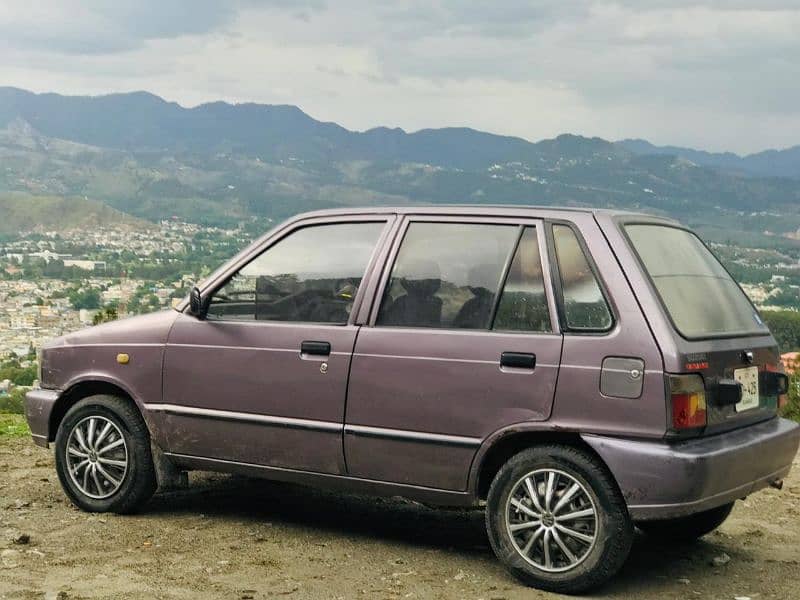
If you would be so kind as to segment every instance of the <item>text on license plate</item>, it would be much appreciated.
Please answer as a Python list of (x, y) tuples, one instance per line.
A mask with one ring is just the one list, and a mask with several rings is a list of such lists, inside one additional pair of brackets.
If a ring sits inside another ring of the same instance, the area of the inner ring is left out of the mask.
[(736, 410), (739, 412), (759, 407), (759, 376), (758, 367), (753, 366), (734, 370), (734, 379), (742, 385), (742, 397), (740, 402), (736, 404)]

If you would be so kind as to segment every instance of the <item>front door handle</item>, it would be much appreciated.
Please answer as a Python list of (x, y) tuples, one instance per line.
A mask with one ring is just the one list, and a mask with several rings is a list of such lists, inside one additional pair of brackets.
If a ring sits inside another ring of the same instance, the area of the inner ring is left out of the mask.
[(536, 364), (536, 355), (532, 353), (506, 352), (502, 352), (500, 362), (501, 367), (505, 367), (522, 369), (533, 370)]
[(306, 355), (325, 356), (329, 356), (331, 352), (331, 345), (329, 342), (317, 341), (303, 341), (301, 344), (301, 353)]

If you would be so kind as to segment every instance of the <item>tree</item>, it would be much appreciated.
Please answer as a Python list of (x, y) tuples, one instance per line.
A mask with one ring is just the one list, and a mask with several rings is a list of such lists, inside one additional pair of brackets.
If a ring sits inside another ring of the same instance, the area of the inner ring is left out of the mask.
[(71, 291), (68, 295), (69, 301), (75, 309), (94, 309), (99, 308), (101, 304), (99, 291), (92, 288), (83, 290), (77, 289)]
[(31, 365), (27, 367), (22, 367), (18, 360), (11, 360), (0, 366), (0, 381), (7, 379), (17, 386), (31, 386), (37, 377), (37, 369), (35, 365)]
[(762, 311), (762, 316), (776, 340), (782, 353), (800, 350), (800, 312), (785, 310), (780, 311)]
[(102, 323), (114, 321), (118, 319), (118, 313), (116, 305), (108, 305), (101, 311), (95, 314), (92, 321), (93, 325), (97, 325)]

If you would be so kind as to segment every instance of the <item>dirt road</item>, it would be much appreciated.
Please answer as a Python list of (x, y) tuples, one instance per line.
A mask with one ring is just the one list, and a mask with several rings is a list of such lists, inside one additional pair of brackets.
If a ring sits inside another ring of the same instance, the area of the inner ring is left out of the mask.
[[(488, 548), (481, 511), (436, 511), (400, 500), (382, 500), (325, 493), (294, 486), (240, 478), (193, 475), (189, 490), (156, 497), (143, 514), (134, 516), (90, 515), (72, 508), (63, 495), (53, 468), (52, 452), (34, 447), (26, 437), (0, 437), (0, 598), (338, 598), (396, 598), (509, 599), (557, 597), (520, 586), (504, 571)], [(668, 546), (638, 536), (631, 558), (616, 580), (594, 597), (629, 599), (730, 599), (800, 599), (800, 459), (782, 491), (766, 490), (739, 504), (723, 528), (693, 546)]]

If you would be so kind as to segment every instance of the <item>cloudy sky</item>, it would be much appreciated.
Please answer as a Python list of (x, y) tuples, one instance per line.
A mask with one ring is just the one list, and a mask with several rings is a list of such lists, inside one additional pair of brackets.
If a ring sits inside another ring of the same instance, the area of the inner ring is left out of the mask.
[(566, 132), (609, 138), (644, 137), (656, 143), (745, 152), (800, 144), (800, 0), (618, 0), (614, 2), (583, 0), (403, 0), (107, 0), (1, 0), (0, 5), (0, 84), (68, 94), (96, 94), (144, 89), (187, 106), (212, 100), (296, 104), (314, 117), (360, 130), (383, 124), (413, 130), (426, 127), (465, 126), (537, 140)]

